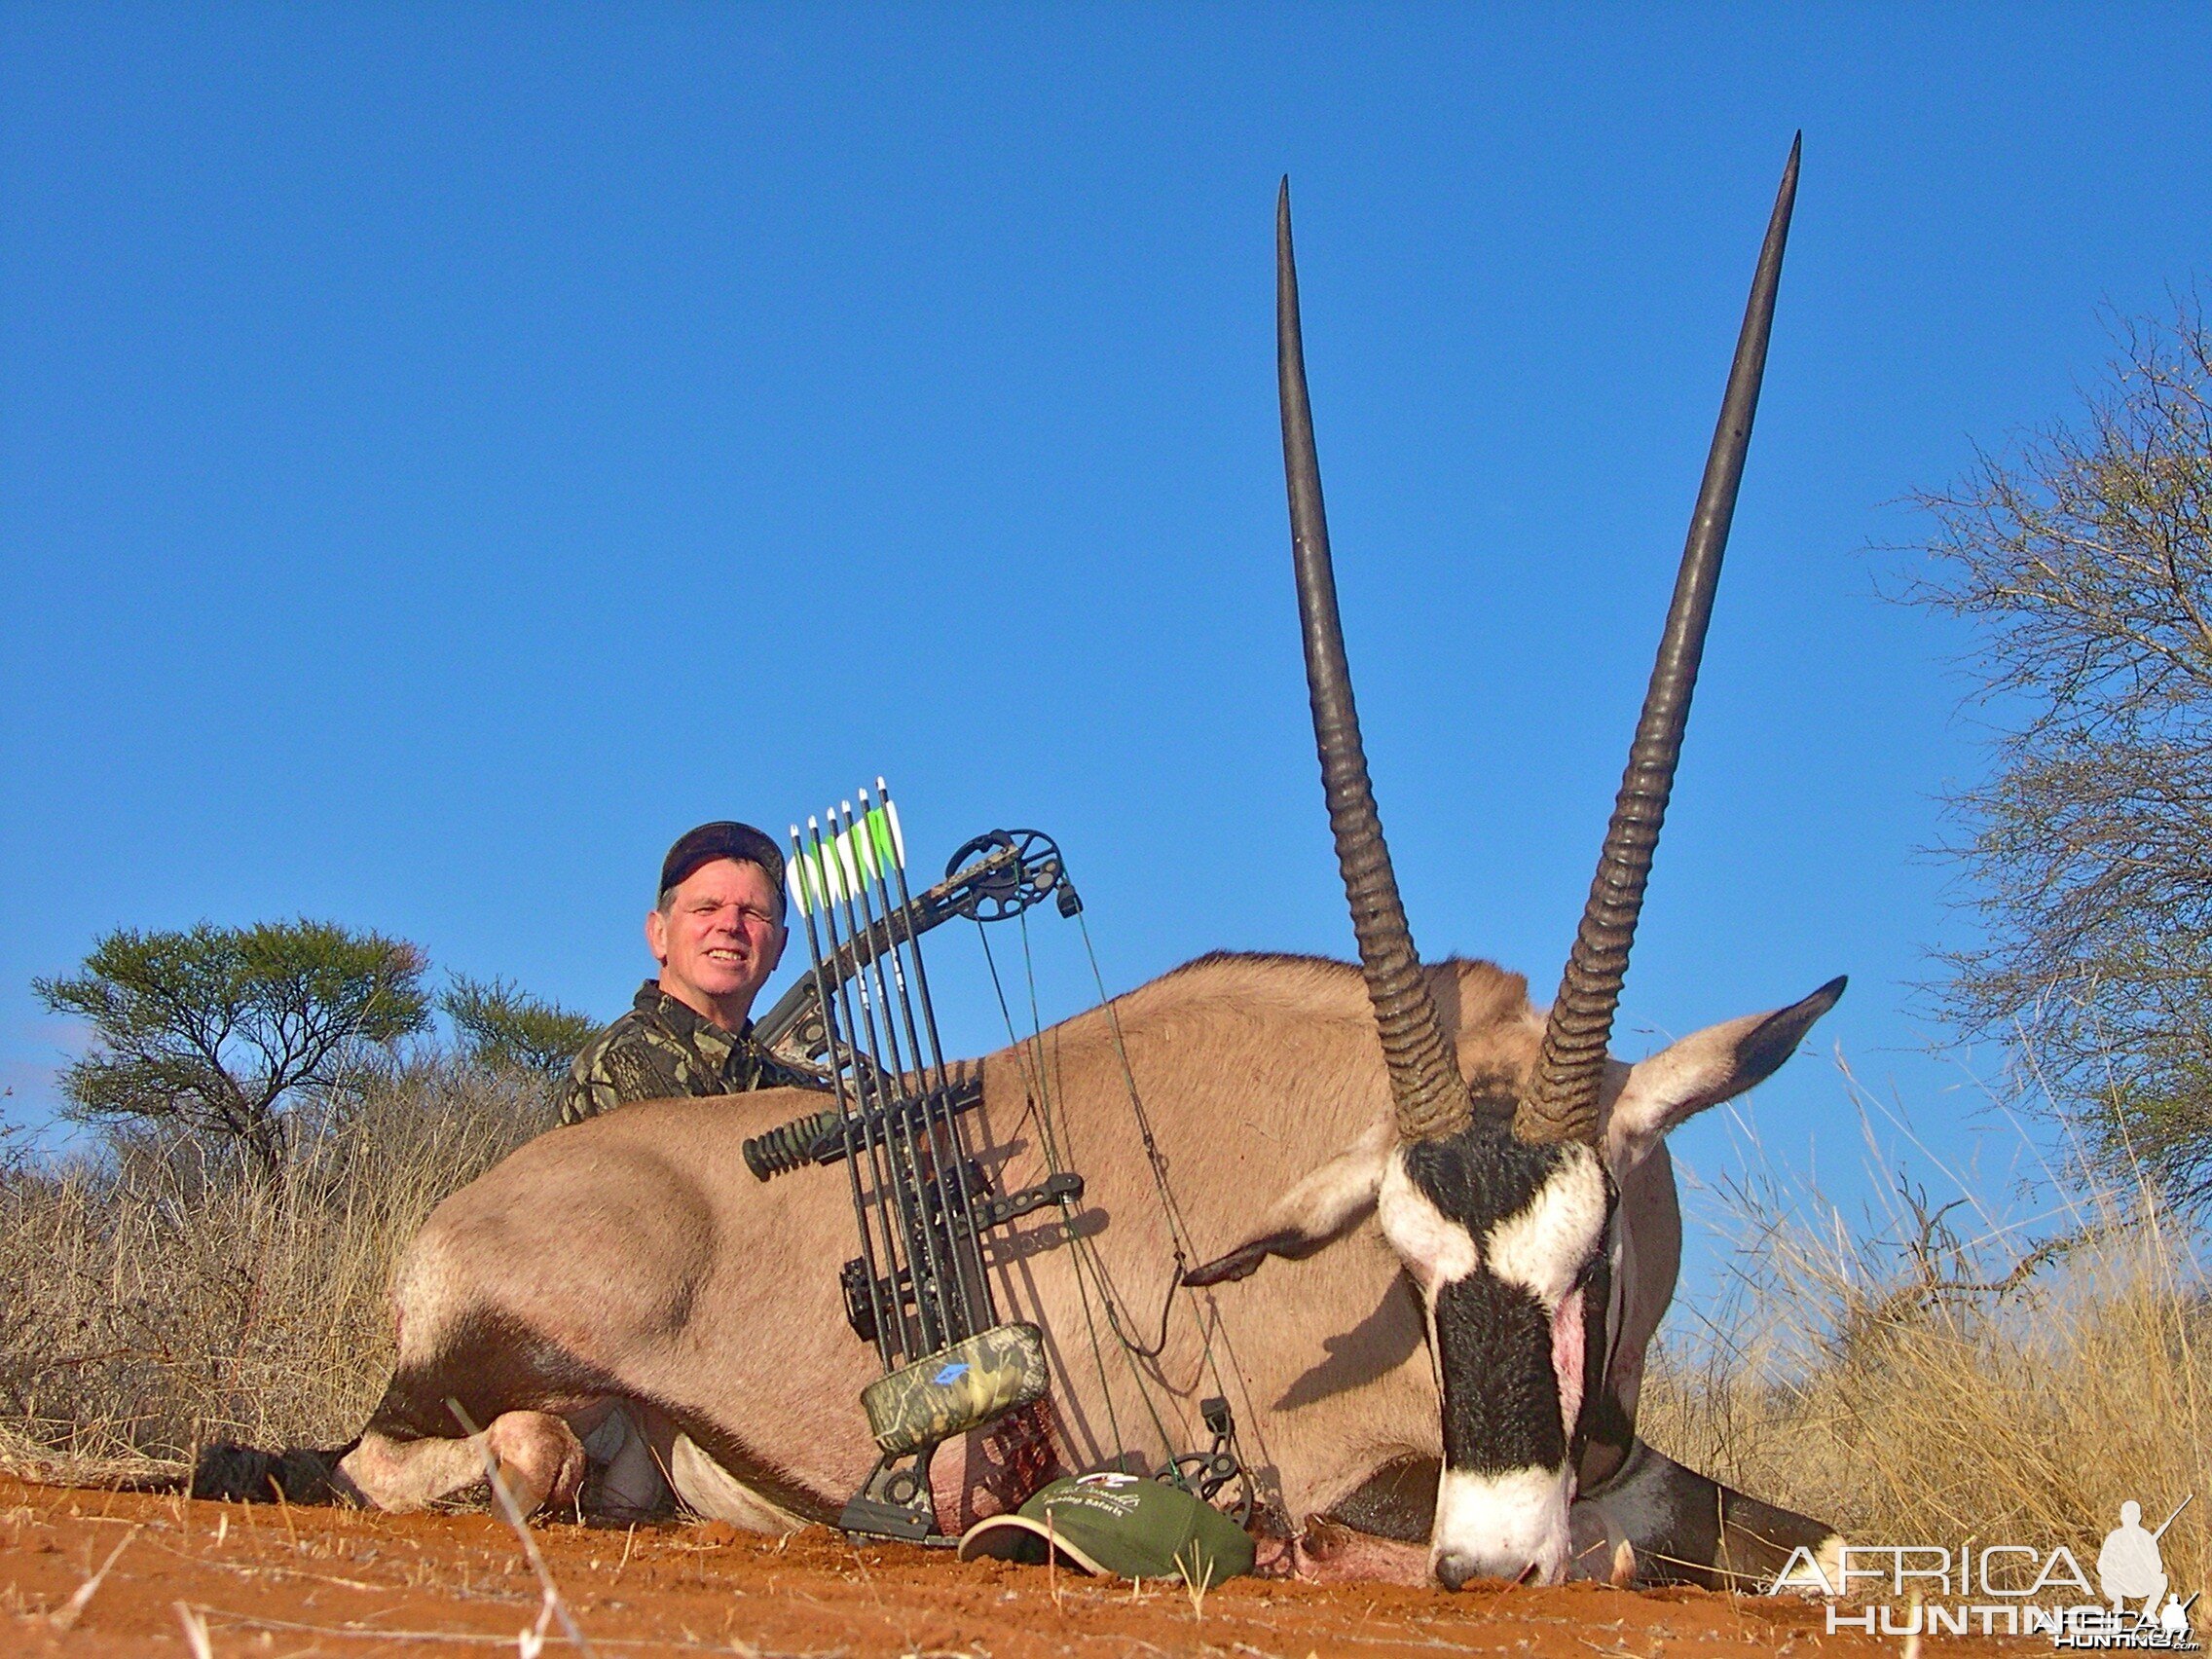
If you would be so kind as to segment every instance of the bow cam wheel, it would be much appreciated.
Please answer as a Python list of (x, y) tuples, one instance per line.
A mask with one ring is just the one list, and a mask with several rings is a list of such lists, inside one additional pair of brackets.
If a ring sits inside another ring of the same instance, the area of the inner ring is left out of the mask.
[(1011, 852), (1014, 856), (974, 878), (952, 901), (953, 913), (981, 922), (1001, 921), (1028, 909), (1060, 885), (1063, 871), (1059, 851), (1051, 836), (1034, 830), (993, 830), (962, 844), (947, 865), (948, 881), (968, 867), (998, 853)]
[[(1173, 1483), (1224, 1511), (1240, 1526), (1249, 1526), (1253, 1510), (1254, 1492), (1237, 1459), (1232, 1455), (1218, 1452), (1185, 1454), (1172, 1458)], [(1219, 1503), (1218, 1496), (1233, 1483), (1238, 1483), (1235, 1503)], [(1161, 1479), (1169, 1478), (1163, 1470)]]

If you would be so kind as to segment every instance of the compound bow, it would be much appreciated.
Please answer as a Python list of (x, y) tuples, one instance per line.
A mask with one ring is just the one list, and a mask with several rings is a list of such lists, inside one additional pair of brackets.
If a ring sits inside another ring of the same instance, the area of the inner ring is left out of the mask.
[(846, 1531), (924, 1542), (938, 1534), (928, 1470), (937, 1446), (1042, 1397), (1050, 1383), (1042, 1335), (1034, 1325), (1001, 1320), (987, 1271), (981, 1235), (1047, 1204), (1080, 1200), (1082, 1176), (1058, 1171), (1042, 1186), (1000, 1195), (969, 1149), (961, 1117), (981, 1101), (981, 1076), (944, 1063), (918, 938), (954, 916), (988, 923), (1018, 915), (1051, 893), (1066, 917), (1082, 908), (1052, 840), (1037, 830), (994, 830), (960, 847), (943, 880), (916, 897), (908, 891), (903, 830), (881, 778), (874, 803), (862, 789), (858, 814), (849, 803), (793, 831), (787, 884), (807, 935), (812, 972), (757, 1024), (759, 1037), (786, 1059), (822, 1064), (835, 1104), (745, 1142), (747, 1166), (762, 1181), (809, 1163), (845, 1162), (862, 1250), (839, 1271), (848, 1320), (858, 1336), (875, 1346), (885, 1372), (862, 1396), (882, 1457), (839, 1518)]

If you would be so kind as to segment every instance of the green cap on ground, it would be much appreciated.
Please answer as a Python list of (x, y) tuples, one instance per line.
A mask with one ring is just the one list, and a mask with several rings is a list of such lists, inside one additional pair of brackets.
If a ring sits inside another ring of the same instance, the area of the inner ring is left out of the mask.
[(1105, 1471), (1052, 1482), (1025, 1502), (1018, 1512), (977, 1522), (962, 1538), (959, 1554), (964, 1561), (985, 1556), (1042, 1565), (1052, 1551), (1088, 1571), (1128, 1578), (1183, 1579), (1206, 1587), (1252, 1570), (1255, 1555), (1253, 1540), (1234, 1520), (1180, 1487), (1118, 1471)]

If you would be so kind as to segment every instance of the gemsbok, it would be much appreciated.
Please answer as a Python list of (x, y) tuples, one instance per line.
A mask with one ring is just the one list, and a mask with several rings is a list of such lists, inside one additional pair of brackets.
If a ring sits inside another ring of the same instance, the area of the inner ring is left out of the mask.
[[(1675, 1289), (1681, 1232), (1665, 1134), (1773, 1073), (1843, 990), (1840, 977), (1788, 1007), (1714, 1025), (1631, 1065), (1608, 1055), (1607, 1041), (1681, 741), (1758, 394), (1798, 167), (1793, 148), (1767, 232), (1658, 657), (1585, 912), (1550, 1011), (1532, 1009), (1523, 977), (1477, 961), (1419, 962), (1404, 916), (1367, 775), (1339, 621), (1305, 372), (1286, 185), (1278, 203), (1278, 372), (1294, 558), (1318, 754), (1360, 961), (1212, 954), (980, 1062), (973, 1144), (1003, 1191), (1045, 1180), (1047, 1129), (1089, 1183), (1076, 1210), (994, 1238), (987, 1261), (999, 1308), (1044, 1328), (1053, 1367), (1049, 1408), (973, 1435), (932, 1477), (939, 1516), (950, 1527), (1014, 1504), (1050, 1475), (1122, 1456), (1154, 1466), (1201, 1440), (1198, 1401), (1231, 1397), (1272, 1560), (1286, 1571), (1434, 1579), (1771, 1582), (1800, 1546), (1826, 1564), (1841, 1544), (1829, 1527), (1746, 1497), (1669, 1459), (1635, 1433), (1645, 1352)], [(848, 1327), (836, 1276), (854, 1228), (844, 1173), (815, 1165), (763, 1185), (741, 1161), (742, 1141), (819, 1106), (821, 1096), (777, 1092), (635, 1105), (539, 1137), (438, 1207), (405, 1255), (395, 1287), (399, 1353), (387, 1389), (341, 1471), (354, 1495), (385, 1507), (416, 1507), (481, 1482), (484, 1450), (527, 1504), (569, 1502), (584, 1467), (574, 1424), (617, 1397), (640, 1402), (672, 1484), (695, 1510), (765, 1529), (831, 1519), (876, 1458), (857, 1397), (877, 1369)], [(1134, 1087), (1195, 1250), (1177, 1287), (1176, 1238), (1129, 1101)], [(1104, 1309), (1073, 1266), (1082, 1251), (1096, 1261)], [(450, 1401), (484, 1430), (464, 1438)], [(1161, 1321), (1172, 1297), (1196, 1314)]]

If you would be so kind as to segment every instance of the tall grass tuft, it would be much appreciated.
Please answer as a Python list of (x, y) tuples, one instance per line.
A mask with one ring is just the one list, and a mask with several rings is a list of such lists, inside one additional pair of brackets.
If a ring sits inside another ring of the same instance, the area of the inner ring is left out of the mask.
[(2068, 1546), (2094, 1579), (2094, 1551), (2131, 1497), (2153, 1529), (2186, 1496), (2196, 1495), (2160, 1542), (2170, 1578), (2181, 1587), (2212, 1585), (2212, 1317), (2199, 1231), (2162, 1210), (2153, 1183), (2098, 1192), (2083, 1177), (2031, 1247), (1972, 1191), (1938, 1201), (1895, 1176), (1887, 1216), (1855, 1227), (1813, 1188), (1760, 1169), (1716, 1190), (1712, 1220), (1733, 1248), (1732, 1285), (1701, 1328), (1672, 1339), (1654, 1355), (1639, 1429), (1659, 1449), (1740, 1489), (1838, 1525), (1852, 1543)]
[(285, 1174), (272, 1182), (218, 1143), (181, 1134), (117, 1136), (98, 1154), (51, 1164), (18, 1157), (0, 1166), (0, 1280), (11, 1288), (0, 1321), (0, 1461), (92, 1468), (119, 1460), (187, 1460), (199, 1444), (224, 1439), (262, 1445), (341, 1443), (358, 1430), (386, 1378), (393, 1351), (387, 1290), (395, 1258), (432, 1205), (551, 1122), (543, 1080), (430, 1056), (397, 1066), (303, 1129)]

